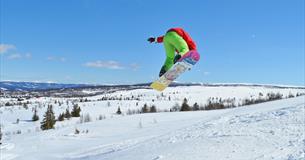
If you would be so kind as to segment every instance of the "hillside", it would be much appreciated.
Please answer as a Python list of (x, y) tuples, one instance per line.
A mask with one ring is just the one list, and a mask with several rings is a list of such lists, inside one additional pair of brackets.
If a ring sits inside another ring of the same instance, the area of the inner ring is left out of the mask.
[[(1, 120), (1, 125), (3, 136), (1, 148), (1, 160), (25, 160), (29, 159), (62, 160), (72, 159), (79, 160), (110, 159), (131, 160), (136, 159), (151, 160), (164, 159), (168, 160), (191, 159), (197, 160), (206, 159), (234, 159), (302, 159), (304, 144), (304, 109), (305, 103), (303, 94), (305, 89), (274, 88), (258, 86), (180, 86), (178, 87), (171, 87), (162, 93), (147, 89), (121, 90), (94, 96), (77, 98), (41, 97), (20, 100), (16, 98), (1, 98), (0, 110)], [(55, 129), (40, 131), (40, 123), (48, 105), (53, 105), (54, 112), (56, 117), (67, 109), (71, 109), (74, 103), (81, 107), (81, 113), (85, 118), (87, 114), (90, 120), (85, 122), (78, 118), (65, 119), (61, 122), (56, 122)], [(205, 108), (210, 100), (228, 103), (228, 99), (236, 105), (226, 109), (183, 112), (168, 112), (173, 106), (181, 104), (186, 97), (190, 106), (196, 103)], [(240, 106), (247, 99), (257, 99), (266, 97), (271, 93), (276, 93), (282, 96), (283, 100), (278, 100), (246, 106)], [(149, 107), (155, 105), (159, 113), (127, 114), (131, 110), (136, 111), (141, 109), (146, 103)], [(30, 121), (36, 106), (40, 120), (36, 122)], [(119, 106), (123, 114), (119, 115), (115, 114)], [(84, 89), (83, 92), (89, 92), (93, 91)], [(79, 133), (75, 134), (77, 129)]]
[[(44, 132), (34, 133), (28, 133), (24, 135), (17, 136), (5, 143), (1, 146), (1, 156), (3, 160), (18, 159), (43, 159), (47, 160), (62, 159), (76, 159), (80, 160), (109, 159), (132, 160), (137, 159), (148, 160), (165, 159), (169, 160), (200, 159), (247, 159), (302, 159), (304, 156), (303, 150), (304, 146), (304, 97), (290, 99), (272, 102), (240, 108), (214, 111), (198, 112), (160, 113), (118, 117), (118, 118), (82, 124), (72, 126)], [(73, 134), (75, 127), (81, 130), (89, 130), (89, 133)]]

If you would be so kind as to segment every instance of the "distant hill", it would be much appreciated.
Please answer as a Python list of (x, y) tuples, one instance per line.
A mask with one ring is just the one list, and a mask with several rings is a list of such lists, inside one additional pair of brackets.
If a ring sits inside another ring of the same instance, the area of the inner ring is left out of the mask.
[(0, 90), (13, 91), (29, 91), (40, 90), (57, 89), (71, 88), (75, 88), (87, 86), (88, 85), (82, 84), (69, 84), (51, 83), (46, 83), (28, 82), (23, 82), (5, 81), (1, 81), (0, 84)]
[[(128, 89), (145, 88), (149, 88), (150, 83), (129, 84), (105, 85), (83, 84), (70, 84), (54, 83), (32, 82), (24, 82), (4, 81), (0, 81), (0, 90), (5, 91), (37, 91), (46, 90), (67, 89), (83, 89), (88, 88), (86, 89), (94, 88), (92, 89), (105, 88), (117, 88)], [(257, 87), (262, 86), (260, 87), (275, 88), (295, 88), (304, 89), (304, 87), (302, 86), (293, 86), (283, 85), (261, 84), (239, 83), (211, 83), (213, 84), (207, 83), (182, 83), (174, 82), (169, 86), (173, 87), (182, 86), (207, 86), (211, 87), (224, 86), (253, 86)]]

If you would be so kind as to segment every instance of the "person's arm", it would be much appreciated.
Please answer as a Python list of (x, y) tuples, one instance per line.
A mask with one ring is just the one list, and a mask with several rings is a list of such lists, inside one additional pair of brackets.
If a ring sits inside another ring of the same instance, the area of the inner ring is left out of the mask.
[(163, 37), (165, 36), (162, 36), (158, 37), (152, 37), (148, 38), (147, 42), (148, 40), (150, 43), (154, 43), (152, 42), (157, 43), (162, 43), (163, 41)]
[(161, 37), (157, 37), (156, 43), (162, 43), (163, 41), (164, 36), (159, 36)]

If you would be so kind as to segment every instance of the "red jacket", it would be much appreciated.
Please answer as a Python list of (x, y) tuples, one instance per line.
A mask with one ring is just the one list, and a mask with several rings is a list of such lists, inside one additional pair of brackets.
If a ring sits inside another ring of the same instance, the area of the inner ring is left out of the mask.
[[(191, 38), (187, 32), (186, 32), (181, 28), (172, 28), (167, 31), (168, 32), (173, 31), (175, 32), (183, 38), (186, 42), (189, 48), (189, 50), (196, 50), (196, 45), (195, 43)], [(158, 43), (162, 43), (163, 41), (164, 36), (160, 36), (162, 37), (158, 37), (157, 40)]]

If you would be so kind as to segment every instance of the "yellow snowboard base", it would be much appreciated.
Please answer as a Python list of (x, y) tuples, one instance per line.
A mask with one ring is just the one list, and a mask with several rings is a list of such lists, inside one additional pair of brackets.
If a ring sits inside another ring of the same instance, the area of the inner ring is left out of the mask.
[(157, 82), (153, 82), (150, 86), (152, 88), (158, 91), (163, 91), (167, 86), (163, 84)]
[(189, 68), (192, 66), (184, 62), (178, 62), (173, 66), (163, 75), (157, 80), (153, 82), (150, 86), (152, 88), (156, 90), (161, 92), (162, 91), (166, 89), (177, 77), (183, 73)]

